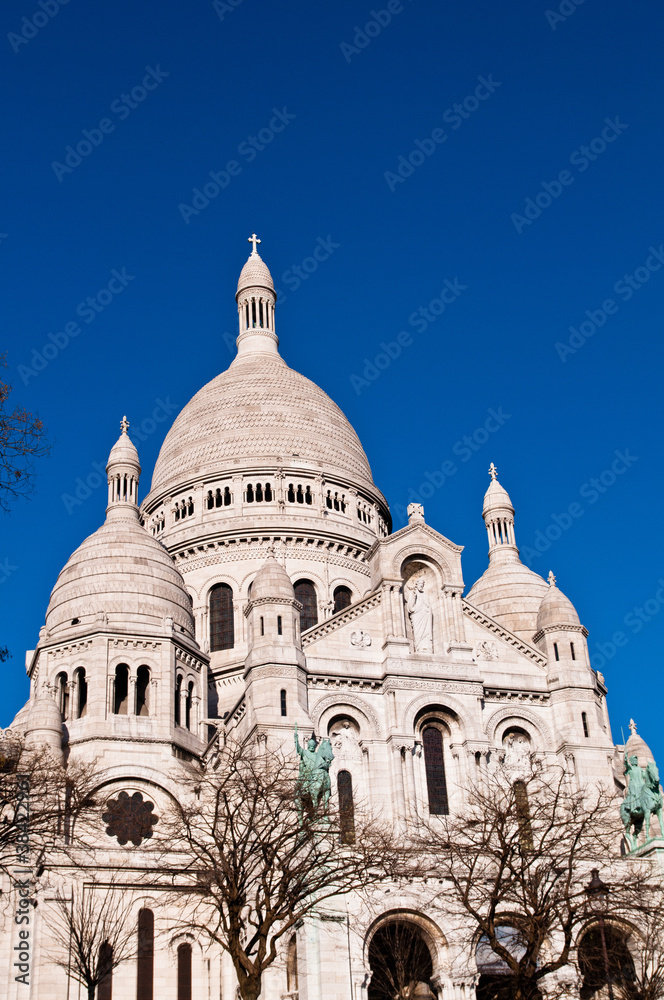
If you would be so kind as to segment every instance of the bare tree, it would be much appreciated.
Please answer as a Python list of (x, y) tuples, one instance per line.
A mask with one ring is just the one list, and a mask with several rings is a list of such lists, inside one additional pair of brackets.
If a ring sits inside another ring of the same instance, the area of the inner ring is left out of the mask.
[(55, 897), (59, 918), (51, 930), (57, 947), (50, 956), (53, 962), (66, 971), (69, 978), (83, 985), (87, 992), (88, 1000), (94, 1000), (99, 986), (110, 979), (114, 970), (122, 962), (135, 956), (137, 948), (137, 932), (132, 919), (133, 901), (131, 895), (114, 885), (101, 887), (94, 884), (73, 888), (71, 899), (60, 893)]
[(47, 748), (32, 749), (26, 747), (22, 737), (7, 730), (0, 742), (0, 870), (12, 879), (15, 867), (46, 868), (55, 858), (55, 851), (72, 847), (77, 840), (76, 821), (85, 817), (95, 804), (92, 795), (98, 775), (97, 762), (69, 762), (66, 768)]
[[(29, 495), (34, 485), (34, 460), (48, 454), (50, 447), (46, 439), (46, 432), (42, 422), (37, 414), (28, 412), (24, 407), (16, 406), (12, 411), (6, 408), (7, 401), (12, 391), (12, 386), (0, 378), (0, 509), (8, 511), (13, 500)], [(7, 368), (6, 354), (1, 354), (0, 359), (0, 368)]]
[[(621, 862), (617, 849), (619, 841), (616, 804), (610, 793), (602, 789), (575, 791), (562, 771), (540, 772), (536, 766), (530, 775), (516, 780), (502, 767), (482, 786), (470, 790), (468, 807), (460, 817), (443, 817), (438, 824), (430, 823), (422, 833), (423, 854), (429, 852), (431, 874), (444, 881), (439, 901), (449, 906), (450, 915), (461, 913), (469, 944), (479, 939), (498, 967), (492, 995), (524, 1000), (539, 999), (543, 980), (570, 965), (578, 934), (592, 919), (586, 890), (591, 868), (602, 858), (607, 866), (620, 866), (620, 876), (614, 880), (612, 907), (629, 911), (649, 884), (649, 869), (636, 861)], [(553, 989), (551, 978), (546, 983), (547, 997)]]
[(256, 745), (227, 743), (217, 763), (191, 779), (189, 789), (180, 798), (170, 822), (165, 818), (162, 830), (170, 839), (170, 848), (181, 851), (185, 881), (180, 884), (191, 900), (192, 916), (188, 926), (197, 927), (228, 952), (232, 959), (243, 1000), (255, 1000), (260, 995), (263, 975), (279, 956), (282, 940), (303, 919), (327, 900), (355, 891), (367, 890), (384, 880), (404, 876), (404, 852), (395, 844), (391, 828), (369, 819), (360, 809), (355, 810), (353, 844), (341, 836), (339, 818), (332, 809), (326, 816), (322, 809), (306, 811), (302, 822), (298, 817), (297, 776), (293, 763), (279, 753), (259, 750)]

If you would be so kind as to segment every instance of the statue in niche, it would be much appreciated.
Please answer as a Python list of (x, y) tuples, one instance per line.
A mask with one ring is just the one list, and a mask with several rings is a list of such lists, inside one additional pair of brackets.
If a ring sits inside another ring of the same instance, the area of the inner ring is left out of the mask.
[(502, 755), (502, 762), (505, 767), (513, 771), (526, 773), (529, 769), (531, 761), (531, 749), (529, 741), (524, 735), (517, 733), (510, 733), (504, 742), (504, 751)]
[(425, 590), (425, 581), (423, 577), (419, 577), (412, 586), (407, 586), (405, 595), (406, 601), (406, 606), (410, 620), (414, 639), (414, 652), (433, 652), (433, 623), (431, 606)]
[(336, 756), (347, 758), (359, 758), (361, 754), (357, 737), (348, 720), (344, 720), (339, 727), (337, 724), (331, 733), (332, 739), (332, 744)]

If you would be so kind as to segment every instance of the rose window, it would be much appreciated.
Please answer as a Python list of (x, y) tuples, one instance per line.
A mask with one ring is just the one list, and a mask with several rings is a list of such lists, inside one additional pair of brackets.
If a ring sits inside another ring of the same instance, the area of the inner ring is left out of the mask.
[(106, 830), (107, 835), (111, 837), (117, 837), (118, 843), (123, 846), (130, 841), (135, 846), (139, 846), (143, 840), (152, 837), (154, 825), (158, 822), (159, 817), (154, 814), (154, 804), (148, 800), (144, 800), (141, 793), (135, 792), (130, 796), (127, 792), (121, 791), (117, 798), (108, 800), (102, 819), (107, 825)]

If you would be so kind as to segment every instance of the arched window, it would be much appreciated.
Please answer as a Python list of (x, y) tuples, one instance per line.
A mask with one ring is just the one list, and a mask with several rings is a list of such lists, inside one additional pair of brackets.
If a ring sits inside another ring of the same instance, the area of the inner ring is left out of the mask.
[(425, 728), (422, 734), (429, 804), (429, 811), (431, 815), (449, 815), (449, 808), (443, 750), (443, 736), (441, 731), (438, 727), (429, 725)]
[(97, 1000), (112, 1000), (112, 983), (113, 961), (113, 947), (107, 942), (103, 942), (100, 947), (99, 960), (99, 972), (103, 974), (97, 989)]
[(223, 500), (223, 505), (226, 506), (230, 505), (232, 501), (232, 498), (230, 489), (227, 485), (224, 489)]
[(433, 975), (433, 965), (430, 950), (419, 929), (416, 925), (405, 920), (387, 922), (375, 932), (369, 947), (369, 962), (372, 973), (368, 991), (368, 1000), (392, 1000), (396, 998), (433, 996), (430, 983)]
[(335, 614), (349, 606), (352, 602), (352, 597), (351, 590), (345, 586), (338, 586), (334, 591), (333, 595), (334, 603), (334, 612)]
[(589, 1000), (605, 996), (607, 981), (619, 989), (619, 995), (636, 996), (641, 995), (635, 988), (637, 984), (633, 960), (627, 942), (625, 933), (619, 928), (605, 923), (603, 929), (594, 924), (584, 934), (578, 949), (579, 966), (583, 979), (579, 995), (582, 1000)]
[(273, 498), (272, 491), (270, 483), (265, 483), (264, 492), (264, 497), (266, 502), (270, 502)]
[(286, 718), (287, 714), (287, 694), (286, 689), (281, 689), (280, 694), (280, 704), (281, 716)]
[(76, 717), (81, 718), (85, 716), (87, 711), (87, 701), (88, 691), (85, 668), (80, 667), (75, 671), (74, 676), (76, 683)]
[(349, 771), (345, 770), (341, 770), (338, 774), (337, 779), (337, 787), (339, 804), (340, 836), (342, 843), (351, 844), (355, 843), (354, 814), (354, 809), (352, 783), (352, 777)]
[(295, 492), (293, 484), (289, 484), (287, 492), (287, 498), (289, 502), (295, 502)]
[(154, 954), (154, 914), (150, 909), (142, 908), (138, 915), (137, 969), (137, 989), (136, 996), (137, 1000), (153, 1000)]
[(576, 660), (574, 643), (570, 641), (570, 647), (571, 657), (574, 662), (575, 658)]
[(282, 636), (283, 632), (283, 627), (282, 616), (278, 614), (277, 619), (277, 634)]
[(234, 648), (234, 626), (233, 593), (232, 589), (227, 583), (221, 583), (214, 586), (210, 592), (209, 604), (210, 626), (210, 652)]
[(174, 719), (175, 725), (181, 725), (181, 699), (182, 683), (183, 679), (181, 674), (176, 677), (174, 700)]
[(123, 715), (127, 715), (129, 710), (128, 699), (128, 691), (129, 669), (126, 664), (119, 664), (115, 670), (114, 699), (114, 714)]
[(66, 673), (62, 672), (56, 677), (56, 698), (58, 706), (62, 716), (63, 721), (67, 720), (69, 712), (69, 701), (68, 678)]
[(555, 641), (553, 645), (555, 660), (559, 662), (559, 652), (558, 645)]
[(301, 631), (303, 632), (317, 624), (317, 600), (315, 587), (311, 581), (307, 580), (300, 580), (294, 584), (295, 597), (298, 602), (302, 604), (302, 608), (300, 615)]
[(252, 484), (247, 484), (246, 495), (246, 503), (254, 503), (254, 493)]
[(296, 935), (292, 935), (288, 945), (286, 966), (287, 978), (287, 992), (290, 994), (295, 993), (299, 990), (298, 975), (297, 946)]
[(149, 698), (150, 672), (148, 666), (142, 665), (137, 670), (136, 693), (136, 716), (149, 716)]
[(519, 841), (522, 851), (533, 850), (533, 840), (529, 804), (528, 799), (527, 786), (523, 780), (516, 780), (513, 785), (515, 807), (518, 825), (519, 835)]
[(192, 1000), (192, 949), (190, 943), (183, 943), (178, 946), (177, 953), (177, 1000)]
[(191, 730), (194, 687), (194, 682), (190, 681), (188, 685), (185, 704), (185, 725), (186, 729)]
[(589, 739), (589, 730), (587, 714), (586, 712), (582, 712), (582, 722), (584, 737)]

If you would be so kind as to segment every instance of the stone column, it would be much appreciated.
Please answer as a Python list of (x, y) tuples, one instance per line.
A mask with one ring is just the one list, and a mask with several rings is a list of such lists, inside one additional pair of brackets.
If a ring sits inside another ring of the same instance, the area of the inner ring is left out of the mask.
[(383, 582), (381, 590), (381, 606), (383, 614), (384, 627), (385, 631), (385, 636), (389, 639), (394, 637), (394, 630), (392, 609), (391, 602), (391, 595), (392, 587), (389, 583)]

